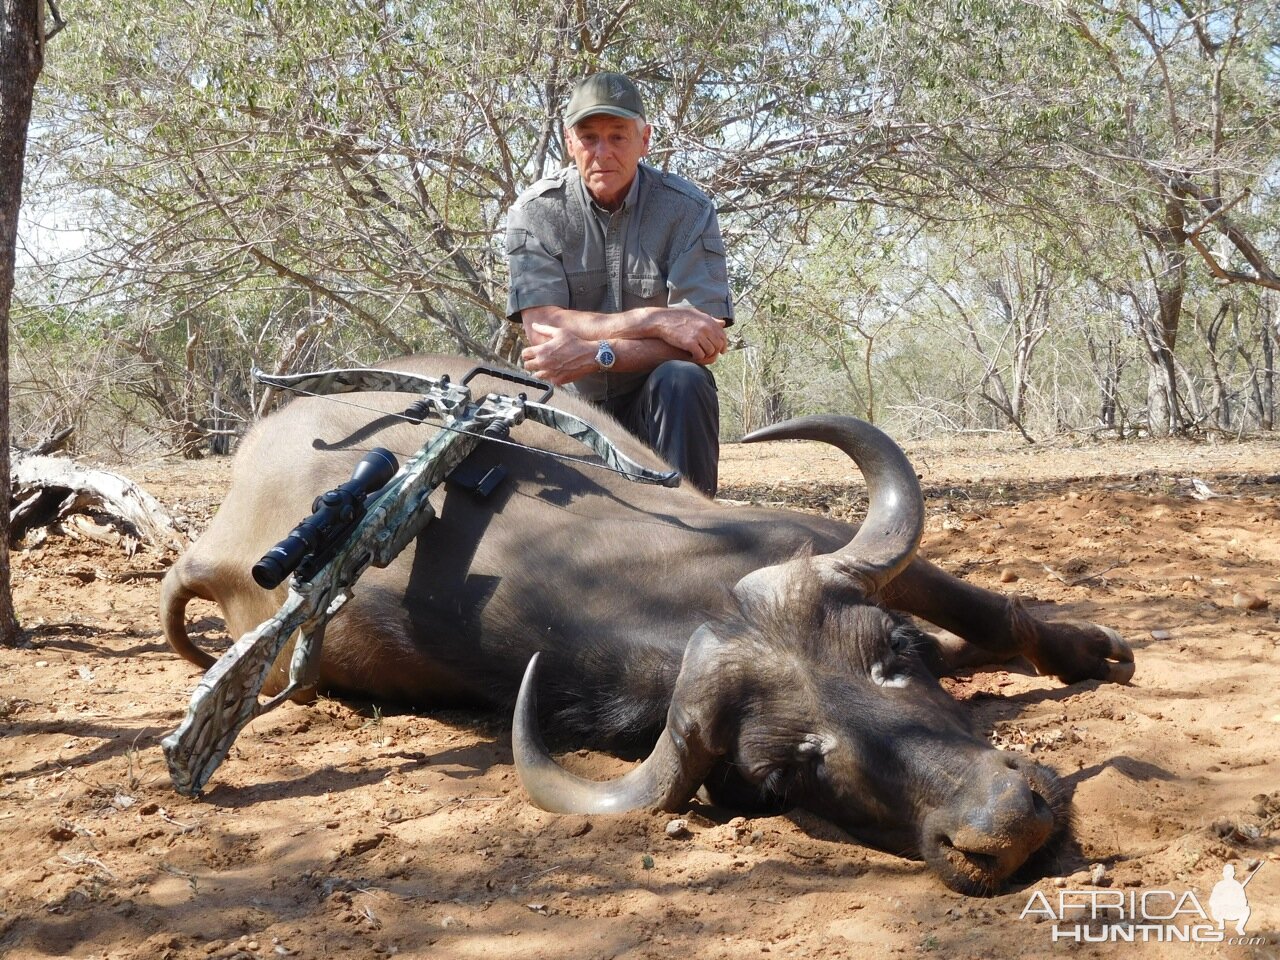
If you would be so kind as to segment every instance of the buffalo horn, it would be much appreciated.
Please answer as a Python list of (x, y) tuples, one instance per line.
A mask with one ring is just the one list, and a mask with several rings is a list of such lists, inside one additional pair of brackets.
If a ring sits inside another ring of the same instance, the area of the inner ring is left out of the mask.
[(867, 515), (854, 537), (845, 547), (833, 553), (763, 568), (743, 577), (734, 590), (741, 600), (775, 599), (781, 596), (793, 574), (806, 565), (816, 570), (822, 581), (832, 586), (853, 586), (867, 596), (877, 593), (909, 564), (916, 553), (923, 530), (924, 504), (915, 470), (895, 442), (873, 425), (849, 416), (812, 416), (784, 422), (758, 430), (743, 438), (744, 443), (788, 439), (817, 440), (833, 445), (855, 460), (867, 483), (869, 503)]
[(703, 684), (688, 675), (702, 671), (689, 669), (692, 660), (703, 660), (696, 651), (715, 645), (715, 638), (705, 626), (695, 633), (688, 646), (669, 710), (667, 723), (650, 755), (625, 775), (612, 781), (594, 781), (581, 778), (561, 768), (550, 755), (538, 728), (536, 681), (539, 654), (535, 654), (528, 664), (517, 699), (512, 734), (514, 756), (518, 777), (536, 806), (557, 813), (616, 813), (638, 809), (677, 810), (685, 804), (702, 785), (718, 754), (707, 746), (704, 736), (711, 724), (694, 717), (710, 707), (705, 698), (687, 696), (690, 685), (697, 687)]

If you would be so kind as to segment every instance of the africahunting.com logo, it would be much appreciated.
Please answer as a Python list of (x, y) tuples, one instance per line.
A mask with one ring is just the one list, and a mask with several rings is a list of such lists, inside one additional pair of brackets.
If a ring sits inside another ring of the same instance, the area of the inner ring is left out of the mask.
[(1235, 867), (1229, 863), (1223, 869), (1223, 877), (1214, 887), (1209, 897), (1207, 910), (1193, 890), (1062, 890), (1051, 896), (1034, 891), (1019, 918), (1052, 921), (1051, 940), (1083, 943), (1134, 942), (1179, 942), (1260, 945), (1265, 938), (1248, 936), (1246, 929), (1250, 908), (1246, 888), (1261, 867), (1261, 863), (1241, 881), (1237, 879)]

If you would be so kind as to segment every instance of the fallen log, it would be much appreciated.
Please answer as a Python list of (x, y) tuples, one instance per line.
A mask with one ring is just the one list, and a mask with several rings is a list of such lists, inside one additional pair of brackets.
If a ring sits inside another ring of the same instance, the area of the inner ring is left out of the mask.
[(42, 456), (25, 456), (13, 464), (11, 476), (10, 544), (17, 544), (29, 530), (65, 521), (74, 514), (111, 518), (124, 526), (125, 534), (162, 550), (166, 547), (183, 548), (187, 541), (159, 502), (147, 492), (125, 477), (108, 471), (84, 467), (68, 459)]

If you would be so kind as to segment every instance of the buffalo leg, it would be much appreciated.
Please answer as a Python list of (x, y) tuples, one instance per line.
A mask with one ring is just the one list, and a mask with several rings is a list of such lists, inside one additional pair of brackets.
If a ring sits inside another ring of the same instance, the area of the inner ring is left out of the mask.
[(888, 607), (917, 616), (960, 637), (966, 644), (941, 644), (946, 663), (954, 667), (1004, 661), (1024, 655), (1040, 673), (1055, 676), (1068, 683), (1091, 679), (1125, 683), (1133, 676), (1133, 653), (1114, 630), (1083, 621), (1044, 621), (1029, 613), (1017, 597), (1007, 596), (968, 584), (918, 557), (883, 590), (877, 598)]

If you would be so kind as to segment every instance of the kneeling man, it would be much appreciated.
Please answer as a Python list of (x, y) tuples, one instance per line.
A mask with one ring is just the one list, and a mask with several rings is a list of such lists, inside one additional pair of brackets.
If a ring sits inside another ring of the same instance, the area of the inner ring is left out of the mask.
[(508, 214), (507, 251), (510, 270), (509, 319), (523, 323), (529, 344), (521, 356), (529, 373), (559, 385), (566, 384), (613, 415), (672, 464), (695, 486), (713, 497), (717, 487), (719, 410), (715, 382), (708, 367), (727, 349), (726, 327), (734, 320), (723, 245), (715, 205), (689, 181), (639, 162), (648, 152), (651, 133), (639, 91), (628, 77), (604, 72), (584, 79), (573, 91), (565, 117), (567, 150), (575, 165), (541, 180), (520, 196)]

